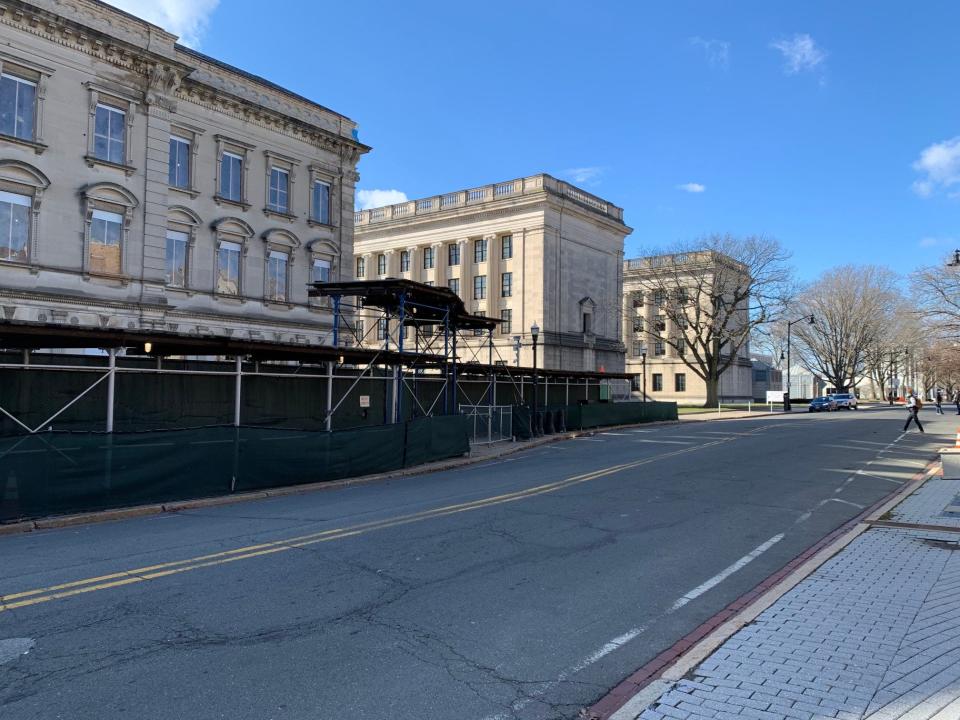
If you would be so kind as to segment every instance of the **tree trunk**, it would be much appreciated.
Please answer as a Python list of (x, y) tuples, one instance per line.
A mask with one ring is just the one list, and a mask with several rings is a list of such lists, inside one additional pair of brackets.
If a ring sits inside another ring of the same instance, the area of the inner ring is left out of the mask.
[(705, 380), (706, 390), (706, 401), (704, 407), (717, 407), (719, 399), (719, 383), (717, 378)]

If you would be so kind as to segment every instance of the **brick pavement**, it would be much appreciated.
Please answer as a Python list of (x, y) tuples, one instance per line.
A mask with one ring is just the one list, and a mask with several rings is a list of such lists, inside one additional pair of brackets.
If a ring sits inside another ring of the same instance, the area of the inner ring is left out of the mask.
[[(617, 720), (820, 720), (960, 720), (960, 537), (957, 533), (907, 529), (875, 528), (865, 533), (757, 617), (639, 715), (622, 710), (613, 716)], [(890, 513), (895, 521), (957, 527), (960, 521), (947, 511), (960, 493), (960, 481), (930, 480)]]

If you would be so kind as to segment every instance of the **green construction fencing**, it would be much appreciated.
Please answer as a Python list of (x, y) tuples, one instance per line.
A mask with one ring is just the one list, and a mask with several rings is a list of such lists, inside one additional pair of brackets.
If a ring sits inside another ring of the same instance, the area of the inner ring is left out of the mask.
[(214, 427), (129, 433), (51, 432), (0, 438), (0, 522), (87, 511), (223, 495), (280, 486), (327, 481), (382, 472), (465, 454), (469, 449), (469, 418), (458, 416), (443, 416), (375, 427), (330, 432), (248, 427)]
[(539, 421), (537, 431), (533, 432), (532, 424), (533, 420), (531, 408), (524, 405), (513, 407), (513, 434), (519, 440), (527, 440), (535, 434), (548, 434), (564, 431), (579, 430), (618, 425), (638, 424), (648, 422), (678, 420), (677, 404), (672, 402), (645, 402), (633, 401), (610, 403), (588, 403), (573, 405), (556, 405), (538, 409)]

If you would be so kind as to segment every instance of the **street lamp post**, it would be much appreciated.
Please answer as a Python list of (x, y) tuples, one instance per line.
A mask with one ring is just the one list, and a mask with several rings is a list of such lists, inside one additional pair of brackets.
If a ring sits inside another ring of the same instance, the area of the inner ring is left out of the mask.
[(801, 322), (806, 321), (810, 324), (815, 324), (815, 319), (812, 314), (793, 321), (788, 321), (787, 356), (787, 390), (784, 399), (784, 412), (792, 412), (790, 397), (791, 393), (791, 329), (794, 324)]
[(533, 392), (532, 415), (532, 434), (536, 434), (538, 405), (538, 386), (537, 363), (537, 345), (540, 328), (535, 321), (530, 330), (532, 338), (533, 358)]

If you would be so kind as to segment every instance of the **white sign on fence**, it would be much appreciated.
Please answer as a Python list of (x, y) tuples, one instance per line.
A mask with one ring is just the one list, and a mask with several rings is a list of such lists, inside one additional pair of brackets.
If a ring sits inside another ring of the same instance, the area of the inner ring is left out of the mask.
[(783, 402), (785, 392), (781, 390), (772, 391), (768, 390), (766, 393), (766, 403), (779, 403)]
[(360, 395), (359, 400), (360, 408), (370, 408), (370, 395)]

